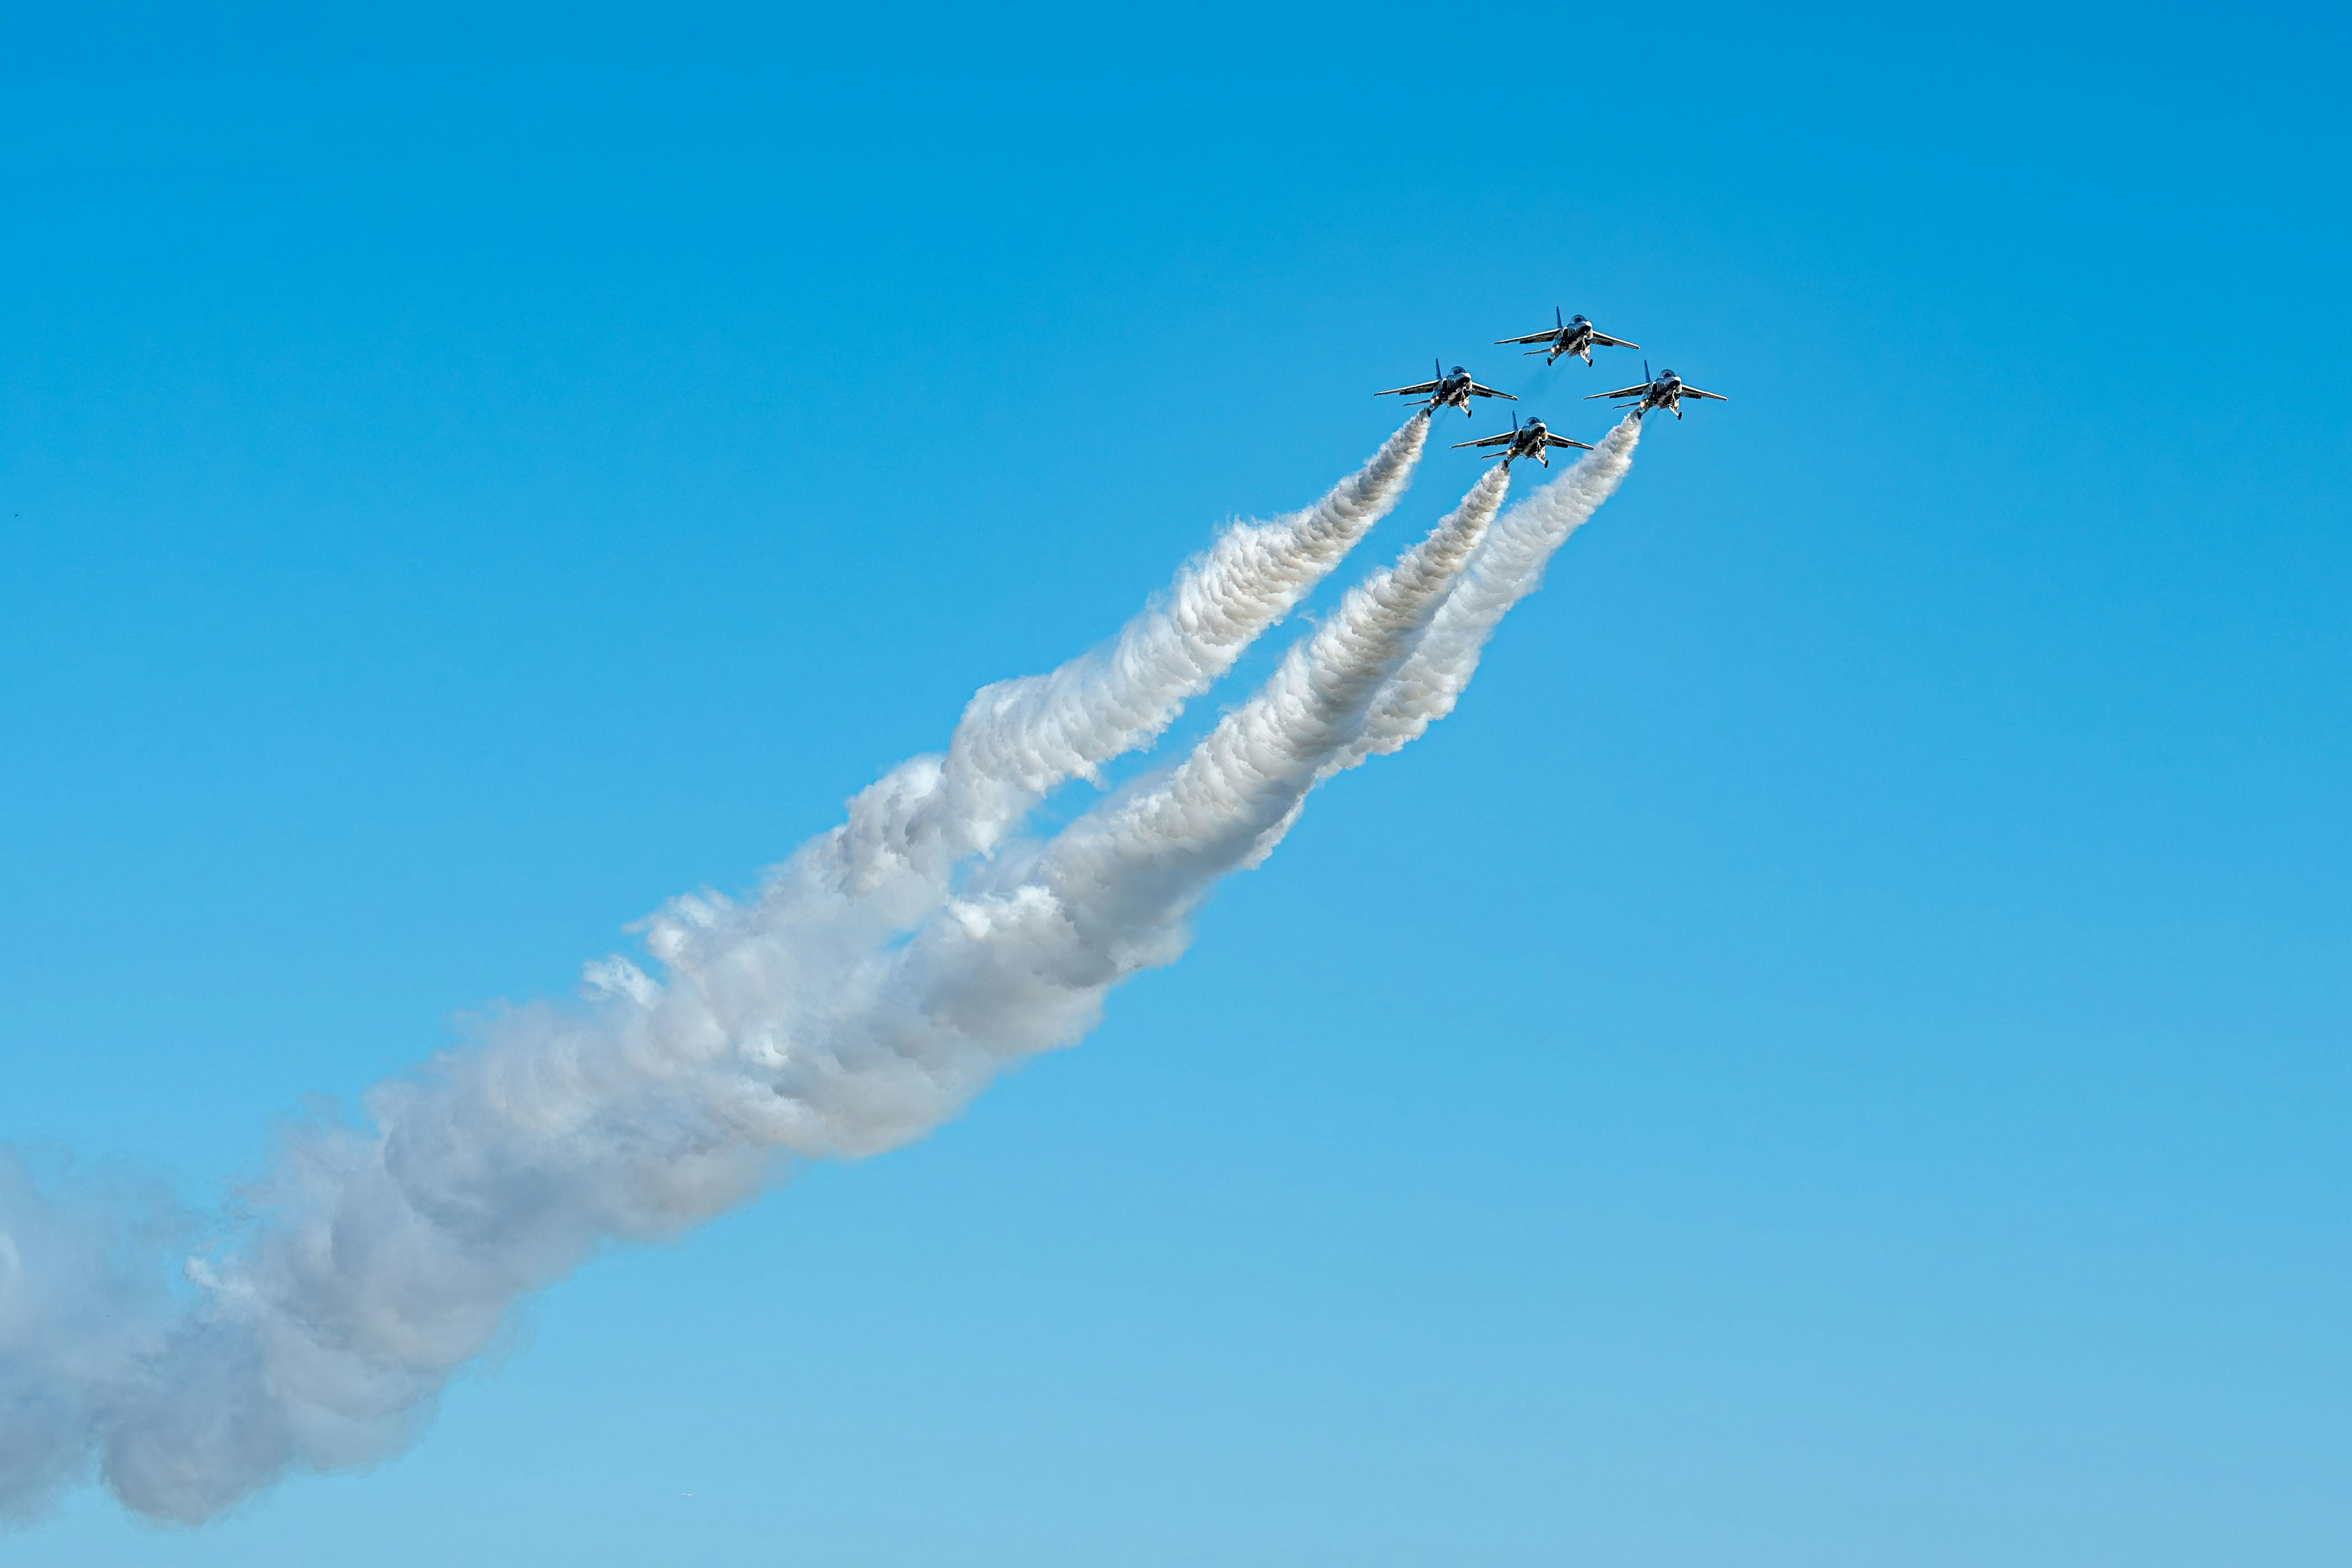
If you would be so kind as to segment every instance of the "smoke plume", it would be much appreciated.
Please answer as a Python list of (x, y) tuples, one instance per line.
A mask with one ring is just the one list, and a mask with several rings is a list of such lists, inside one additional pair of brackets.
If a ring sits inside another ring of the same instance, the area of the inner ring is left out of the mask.
[(1368, 706), (1430, 625), (1495, 514), (1508, 479), (1500, 468), (1486, 474), (1467, 500), (1392, 566), (1360, 584), (1315, 633), (1294, 647), (1261, 690), (1224, 718), (1175, 769), (1086, 814), (1024, 864), (990, 868), (901, 950), (883, 994), (882, 1031), (893, 1052), (908, 1059), (986, 1067), (1004, 1058), (1071, 1043), (1093, 1026), (1108, 987), (1141, 969), (1171, 963), (1183, 950), (1183, 918), (1219, 877), (1263, 853), (1333, 757), (1358, 737)]
[(983, 687), (971, 700), (935, 776), (921, 774), (920, 805), (906, 805), (897, 854), (927, 868), (988, 847), (1053, 788), (1072, 777), (1094, 778), (1100, 764), (1150, 743), (1175, 719), (1184, 702), (1221, 678), (1253, 641), (1288, 613), (1397, 502), (1426, 444), (1430, 416), (1421, 411), (1395, 433), (1368, 464), (1310, 507), (1268, 522), (1231, 527), (1108, 645), (1046, 673)]
[(1540, 586), (1546, 566), (1556, 551), (1615, 490), (1629, 471), (1642, 427), (1640, 416), (1629, 415), (1564, 475), (1538, 489), (1495, 527), (1480, 552), (1405, 665), (1377, 697), (1359, 739), (1335, 760), (1337, 767), (1355, 767), (1370, 755), (1392, 753), (1451, 712), (1475, 673), (1486, 642), (1509, 609)]
[(1223, 873), (1264, 857), (1319, 778), (1410, 738), (1406, 715), (1458, 694), (1484, 638), (1558, 542), (1622, 478), (1633, 440), (1613, 433), (1584, 482), (1572, 474), (1496, 521), (1507, 477), (1494, 470), (1429, 535), (1360, 584), (1176, 766), (1113, 795), (1044, 844), (1011, 836), (1044, 794), (1150, 742), (1330, 571), (1401, 493), (1427, 438), (1418, 415), (1361, 470), (1301, 513), (1229, 529), (1107, 647), (1045, 676), (985, 688), (968, 708), (946, 755), (906, 763), (851, 802), (848, 819), (768, 873), (753, 899), (676, 899), (640, 928), (656, 973), (619, 956), (589, 966), (579, 1002), (518, 1008), (491, 1019), (478, 1040), (368, 1092), (356, 1120), (306, 1124), (243, 1198), (249, 1216), (167, 1279), (159, 1259), (188, 1245), (190, 1223), (163, 1207), (58, 1195), (0, 1152), (0, 1510), (25, 1514), (96, 1467), (128, 1507), (162, 1521), (201, 1521), (289, 1470), (364, 1467), (410, 1442), (447, 1380), (492, 1342), (517, 1300), (563, 1277), (604, 1245), (675, 1235), (755, 1195), (789, 1157), (860, 1156), (908, 1142), (951, 1116), (1012, 1059), (1077, 1039), (1118, 979), (1181, 952), (1184, 919)]

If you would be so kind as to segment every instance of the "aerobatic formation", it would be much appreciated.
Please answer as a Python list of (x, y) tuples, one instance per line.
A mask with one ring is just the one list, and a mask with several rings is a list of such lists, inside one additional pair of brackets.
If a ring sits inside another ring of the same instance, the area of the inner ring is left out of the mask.
[[(1497, 345), (1538, 344), (1527, 353), (1545, 355), (1548, 367), (1563, 355), (1580, 356), (1590, 366), (1593, 346), (1640, 348), (1639, 344), (1601, 333), (1581, 313), (1564, 319), (1555, 306), (1556, 328), (1497, 341)], [(1637, 421), (1651, 409), (1665, 409), (1680, 420), (1682, 398), (1725, 400), (1725, 395), (1688, 386), (1669, 368), (1651, 376), (1645, 361), (1643, 384), (1590, 395), (1587, 400), (1613, 399)], [(1449, 371), (1439, 368), (1432, 381), (1387, 389), (1374, 395), (1420, 397), (1430, 414), (1452, 406), (1472, 415), (1471, 398), (1517, 400), (1514, 395), (1478, 384), (1464, 366), (1457, 364)], [(1487, 458), (1501, 457), (1503, 468), (1519, 458), (1533, 458), (1548, 468), (1549, 449), (1561, 447), (1592, 450), (1591, 445), (1551, 434), (1539, 418), (1522, 426), (1515, 415), (1511, 432), (1454, 445), (1465, 447), (1488, 448)]]
[[(515, 1304), (612, 1244), (670, 1237), (751, 1199), (797, 1158), (867, 1155), (922, 1137), (1014, 1061), (1082, 1038), (1116, 984), (1182, 953), (1188, 916), (1226, 873), (1265, 859), (1319, 783), (1410, 742), (1454, 709), (1498, 622), (1628, 473), (1646, 411), (1702, 395), (1668, 376), (1609, 395), (1637, 400), (1590, 448), (1528, 424), (1491, 440), (1501, 458), (1431, 531), (1361, 582), (1180, 761), (1104, 798), (1046, 838), (1021, 833), (1031, 811), (1056, 788), (1145, 748), (1324, 579), (1399, 500), (1422, 458), (1434, 412), (1496, 394), (1461, 373), (1400, 392), (1427, 399), (1360, 468), (1301, 511), (1230, 526), (1108, 644), (1050, 672), (982, 687), (940, 753), (903, 762), (848, 802), (845, 822), (803, 845), (739, 900), (705, 892), (677, 898), (642, 924), (648, 963), (617, 956), (587, 965), (579, 998), (500, 1013), (473, 1040), (369, 1091), (357, 1116), (304, 1123), (225, 1220), (123, 1207), (69, 1182), (36, 1182), (22, 1161), (0, 1150), (0, 1512), (22, 1518), (95, 1474), (129, 1507), (155, 1520), (200, 1522), (289, 1472), (367, 1467), (412, 1440), (448, 1381), (493, 1342)], [(1510, 460), (1565, 446), (1586, 455), (1506, 510)], [(1577, 318), (1544, 339), (1567, 354), (1615, 343)]]

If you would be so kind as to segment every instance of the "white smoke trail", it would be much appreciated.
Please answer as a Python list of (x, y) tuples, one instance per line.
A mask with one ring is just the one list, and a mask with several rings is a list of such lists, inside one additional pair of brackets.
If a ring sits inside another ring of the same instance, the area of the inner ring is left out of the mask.
[(585, 1006), (523, 1008), (493, 1021), (475, 1050), (447, 1054), (366, 1096), (364, 1124), (314, 1124), (296, 1135), (248, 1199), (256, 1217), (236, 1246), (190, 1263), (178, 1303), (99, 1226), (59, 1211), (19, 1180), (0, 1182), (0, 1511), (28, 1510), (99, 1456), (107, 1481), (130, 1507), (159, 1519), (201, 1521), (286, 1470), (362, 1466), (405, 1445), (450, 1376), (490, 1342), (516, 1299), (563, 1277), (604, 1242), (668, 1236), (744, 1201), (772, 1175), (776, 1156), (867, 1153), (919, 1136), (975, 1093), (1004, 1058), (996, 1040), (950, 1037), (910, 1051), (888, 1025), (897, 940), (944, 900), (956, 857), (992, 845), (1045, 788), (1150, 740), (1339, 560), (1402, 490), (1427, 436), (1418, 415), (1361, 471), (1301, 514), (1231, 530), (1105, 653), (976, 699), (946, 759), (918, 758), (857, 797), (847, 824), (804, 847), (745, 905), (709, 896), (678, 899), (644, 926), (662, 982), (621, 958), (591, 966)]
[(1176, 718), (1184, 702), (1219, 679), (1255, 639), (1284, 617), (1398, 501), (1424, 448), (1431, 421), (1425, 410), (1413, 415), (1363, 467), (1311, 506), (1267, 522), (1231, 526), (1109, 644), (1050, 671), (983, 687), (968, 704), (945, 759), (915, 758), (852, 803), (851, 822), (840, 844), (844, 881), (869, 891), (892, 873), (911, 874), (938, 889), (946, 869), (971, 853), (986, 851), (1052, 789), (1072, 777), (1095, 778), (1102, 763), (1149, 744)]
[[(1451, 711), (1477, 668), (1485, 645), (1509, 609), (1540, 585), (1549, 558), (1615, 489), (1630, 469), (1633, 450), (1639, 439), (1640, 419), (1628, 416), (1570, 471), (1538, 489), (1495, 524), (1405, 662), (1377, 693), (1358, 733), (1322, 763), (1321, 778), (1355, 767), (1374, 754), (1392, 753)], [(1304, 808), (1307, 796), (1301, 794), (1287, 815), (1266, 829), (1246, 864), (1257, 864), (1286, 835)]]
[(1616, 489), (1630, 469), (1642, 426), (1639, 416), (1628, 416), (1567, 473), (1536, 490), (1498, 521), (1413, 653), (1375, 700), (1359, 738), (1333, 759), (1333, 771), (1356, 766), (1371, 755), (1394, 752), (1451, 712), (1476, 670), (1485, 646), (1507, 611), (1541, 584), (1545, 568), (1556, 551)]
[(63, 1213), (0, 1166), (0, 1505), (21, 1511), (85, 1470), (92, 1449), (124, 1502), (157, 1519), (199, 1521), (288, 1470), (365, 1465), (409, 1441), (449, 1377), (493, 1340), (514, 1300), (564, 1276), (605, 1242), (670, 1236), (747, 1199), (775, 1173), (777, 1156), (869, 1153), (916, 1138), (955, 1111), (1010, 1059), (1076, 1038), (1118, 979), (1181, 951), (1183, 918), (1220, 875), (1264, 852), (1314, 784), (1362, 742), (1366, 715), (1433, 634), (1501, 503), (1505, 478), (1496, 471), (1400, 563), (1357, 588), (1260, 690), (1162, 778), (1105, 803), (1047, 845), (998, 857), (951, 899), (930, 844), (993, 845), (1035, 791), (1156, 734), (1179, 703), (1292, 603), (1362, 529), (1355, 514), (1383, 502), (1371, 484), (1296, 531), (1304, 547), (1260, 553), (1269, 588), (1212, 552), (1122, 669), (1071, 676), (966, 721), (1013, 763), (919, 760), (861, 799), (871, 808), (802, 849), (745, 905), (709, 896), (677, 900), (644, 927), (660, 982), (624, 959), (592, 966), (585, 1006), (519, 1009), (489, 1025), (481, 1042), (370, 1093), (363, 1124), (315, 1124), (294, 1138), (250, 1200), (257, 1216), (234, 1245), (192, 1265), (177, 1304), (89, 1217)]
[(1028, 867), (958, 898), (905, 949), (886, 995), (881, 1031), (894, 1051), (910, 1058), (1013, 1057), (1074, 1042), (1095, 1025), (1108, 987), (1141, 969), (1171, 963), (1183, 950), (1183, 919), (1218, 878), (1262, 855), (1336, 755), (1357, 739), (1368, 707), (1429, 627), (1501, 504), (1508, 477), (1499, 467), (1485, 475), (1463, 504), (1392, 566), (1357, 586), (1317, 632), (1293, 647), (1275, 675), (1163, 778), (1101, 806), (1066, 828)]

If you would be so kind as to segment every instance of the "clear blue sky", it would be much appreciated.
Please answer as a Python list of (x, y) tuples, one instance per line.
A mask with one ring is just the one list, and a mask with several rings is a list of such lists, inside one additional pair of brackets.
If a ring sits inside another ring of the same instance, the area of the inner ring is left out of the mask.
[[(892, 761), (941, 744), (967, 693), (1102, 638), (1223, 518), (1301, 504), (1371, 451), (1397, 413), (1366, 395), (1458, 358), (1587, 440), (1633, 355), (1547, 372), (1485, 343), (1578, 309), (1730, 401), (1652, 426), (1630, 480), (1505, 628), (1461, 711), (1406, 753), (1339, 779), (1271, 862), (1223, 890), (1183, 964), (1129, 986), (1083, 1048), (1029, 1065), (917, 1148), (824, 1169), (674, 1247), (612, 1255), (538, 1302), (508, 1354), (456, 1389), (423, 1447), (371, 1476), (292, 1482), (199, 1535), (153, 1532), (90, 1491), (0, 1546), (0, 1564), (1109, 1565), (2317, 1565), (2352, 1559), (2352, 675), (2346, 21), (2338, 8), (1445, 7), (531, 11), (494, 5), (322, 22), (312, 8), (18, 8), (0, 32), (0, 1139), (165, 1173), (197, 1202), (256, 1167), (305, 1096), (351, 1097), (447, 1040), (468, 1007), (557, 993), (670, 893), (747, 885)], [(1468, 486), (1467, 455), (1439, 452), (1363, 559), (1384, 556)]]

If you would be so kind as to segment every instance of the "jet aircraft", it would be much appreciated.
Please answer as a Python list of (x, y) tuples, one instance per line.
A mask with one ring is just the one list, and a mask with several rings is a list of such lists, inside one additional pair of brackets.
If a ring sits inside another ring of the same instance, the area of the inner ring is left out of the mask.
[(1454, 444), (1456, 447), (1490, 447), (1497, 449), (1486, 453), (1486, 458), (1502, 457), (1506, 468), (1516, 458), (1532, 457), (1548, 468), (1548, 449), (1553, 447), (1572, 447), (1590, 451), (1594, 449), (1591, 445), (1551, 435), (1539, 418), (1530, 418), (1525, 426), (1518, 425), (1515, 416), (1513, 430), (1485, 438)]
[(1497, 341), (1498, 345), (1534, 343), (1546, 345), (1527, 351), (1530, 354), (1546, 354), (1548, 366), (1565, 354), (1578, 355), (1589, 365), (1592, 363), (1591, 351), (1593, 346), (1621, 346), (1637, 350), (1641, 345), (1602, 334), (1580, 313), (1564, 321), (1559, 320), (1559, 308), (1556, 306), (1556, 328), (1552, 331)]
[(1516, 401), (1515, 395), (1484, 386), (1475, 382), (1464, 367), (1457, 365), (1449, 374), (1441, 370), (1436, 378), (1430, 382), (1385, 390), (1375, 395), (1426, 398), (1431, 414), (1448, 406), (1459, 407), (1469, 416), (1471, 396), (1496, 397)]
[(1685, 397), (1728, 401), (1724, 395), (1690, 387), (1669, 369), (1661, 371), (1655, 378), (1643, 384), (1589, 396), (1586, 400), (1603, 398), (1632, 400), (1629, 404), (1621, 403), (1620, 407), (1631, 406), (1637, 418), (1653, 409), (1662, 408), (1673, 412), (1678, 420), (1683, 416), (1678, 404)]

